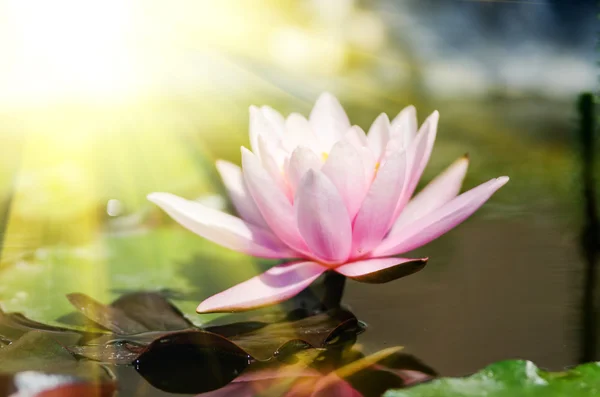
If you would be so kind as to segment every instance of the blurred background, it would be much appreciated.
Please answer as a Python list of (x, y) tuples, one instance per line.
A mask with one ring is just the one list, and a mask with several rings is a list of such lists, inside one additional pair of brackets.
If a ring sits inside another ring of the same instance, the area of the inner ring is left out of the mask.
[(317, 95), (326, 89), (339, 97), (354, 124), (367, 128), (380, 112), (394, 115), (410, 103), (418, 108), (420, 122), (436, 108), (441, 113), (438, 138), (423, 184), (466, 151), (472, 161), (465, 188), (504, 174), (512, 179), (478, 214), (459, 228), (419, 251), (432, 259), (421, 273), (381, 287), (349, 282), (344, 301), (371, 327), (361, 340), (368, 351), (399, 344), (445, 375), (463, 374), (503, 358), (529, 358), (545, 368), (557, 369), (576, 363), (581, 352), (581, 309), (585, 262), (581, 254), (580, 235), (585, 221), (576, 101), (579, 93), (596, 89), (597, 8), (593, 0), (521, 0), (476, 1), (464, 0), (255, 0), (251, 1), (149, 0), (0, 0), (0, 305), (4, 311), (19, 311), (38, 321), (52, 322), (72, 309), (63, 294), (80, 291), (106, 302), (123, 292), (142, 289), (172, 290), (178, 306), (198, 324), (209, 317), (193, 314), (198, 300), (256, 274), (264, 263), (213, 245), (181, 228), (144, 199), (152, 191), (169, 191), (222, 209), (228, 205), (213, 164), (218, 157), (240, 163), (239, 146), (248, 144), (248, 106), (267, 104), (284, 113), (297, 110), (307, 114)]

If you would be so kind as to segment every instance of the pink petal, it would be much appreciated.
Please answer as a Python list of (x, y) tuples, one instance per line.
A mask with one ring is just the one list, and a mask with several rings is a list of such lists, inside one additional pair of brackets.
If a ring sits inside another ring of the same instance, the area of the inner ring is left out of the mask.
[(301, 179), (309, 169), (319, 170), (322, 165), (321, 159), (311, 150), (305, 147), (298, 147), (293, 152), (290, 158), (286, 173), (288, 184), (290, 185), (292, 192), (296, 192)]
[(413, 259), (409, 258), (386, 257), (382, 258), (376, 258), (361, 260), (345, 264), (335, 268), (335, 271), (347, 277), (361, 282), (372, 283), (385, 283), (414, 273), (420, 270), (426, 265), (428, 258)]
[(369, 147), (373, 152), (378, 160), (382, 155), (390, 137), (390, 124), (388, 116), (384, 113), (381, 113), (375, 120), (372, 124), (370, 128), (367, 136)]
[(400, 214), (390, 232), (390, 236), (394, 234), (405, 225), (418, 219), (424, 216), (448, 202), (457, 196), (460, 190), (462, 183), (467, 171), (469, 159), (465, 156), (456, 161), (434, 179), (407, 204)]
[(216, 167), (219, 172), (233, 204), (241, 218), (248, 222), (258, 226), (268, 228), (252, 197), (246, 187), (240, 167), (227, 161), (221, 160), (217, 160)]
[(426, 120), (420, 129), (414, 141), (407, 150), (408, 178), (405, 185), (404, 190), (394, 213), (394, 220), (398, 215), (409, 200), (413, 193), (429, 160), (435, 140), (436, 136), (439, 113), (435, 110)]
[(268, 106), (262, 106), (260, 109), (264, 117), (271, 127), (272, 130), (280, 137), (283, 135), (284, 131), (285, 120), (283, 116), (279, 112)]
[(280, 190), (284, 192), (289, 200), (292, 197), (291, 192), (283, 176), (282, 169), (285, 157), (285, 152), (280, 148), (265, 140), (264, 136), (258, 136), (258, 142), (259, 150), (261, 154), (261, 162), (264, 168), (270, 175), (273, 181), (278, 185)]
[(343, 139), (349, 142), (357, 148), (361, 148), (368, 145), (368, 140), (366, 135), (364, 131), (358, 126), (352, 126), (345, 135)]
[(288, 258), (298, 256), (268, 230), (245, 222), (237, 217), (206, 207), (199, 203), (187, 200), (169, 193), (153, 193), (148, 196), (148, 199), (158, 205), (176, 221), (193, 232), (211, 241), (230, 249), (242, 252), (250, 255), (271, 258)]
[(280, 138), (278, 133), (271, 122), (266, 118), (261, 109), (260, 109), (255, 106), (250, 106), (250, 119), (249, 134), (252, 151), (261, 159), (261, 155), (259, 147), (259, 136), (263, 136), (270, 141), (276, 141)]
[(373, 252), (373, 256), (397, 255), (417, 248), (435, 239), (461, 223), (471, 215), (489, 199), (493, 193), (509, 181), (509, 177), (500, 177), (489, 181), (460, 195), (438, 209), (419, 219), (406, 225), (394, 234), (387, 237)]
[(280, 188), (273, 180), (269, 174), (262, 166), (256, 156), (245, 148), (242, 148), (242, 159), (243, 173), (246, 185), (265, 221), (276, 235), (289, 246), (299, 252), (306, 253), (308, 249), (299, 232), (296, 226), (295, 212), (290, 202)]
[(321, 146), (312, 129), (307, 119), (303, 116), (297, 113), (291, 113), (285, 121), (285, 130), (283, 144), (285, 148), (288, 152), (291, 152), (300, 146), (306, 147), (316, 152), (321, 152), (322, 150)]
[(348, 211), (349, 218), (353, 219), (360, 207), (368, 188), (363, 162), (360, 154), (351, 143), (343, 141), (339, 141), (333, 147), (326, 162), (323, 166), (322, 171), (336, 187)]
[(418, 127), (416, 111), (415, 107), (411, 105), (405, 108), (392, 120), (390, 130), (390, 139), (396, 139), (401, 143), (402, 147), (408, 147), (413, 140), (417, 132), (417, 127)]
[(366, 196), (353, 224), (353, 257), (362, 256), (377, 246), (388, 231), (393, 221), (391, 217), (402, 191), (405, 178), (406, 157), (404, 152), (397, 152), (390, 155), (379, 171)]
[(294, 204), (298, 228), (311, 252), (322, 261), (332, 263), (345, 261), (349, 257), (352, 240), (352, 229), (350, 220), (343, 201), (333, 183), (320, 171), (309, 170), (304, 176), (296, 193)]
[(197, 313), (203, 313), (250, 310), (278, 303), (293, 297), (307, 287), (323, 273), (327, 268), (315, 262), (297, 262), (278, 265), (257, 276), (210, 297), (202, 302), (197, 309)]
[(343, 134), (350, 128), (350, 122), (343, 108), (337, 99), (332, 94), (325, 92), (319, 96), (310, 114), (309, 120), (315, 135), (329, 147), (342, 138)]
[(377, 164), (377, 160), (374, 155), (374, 154), (369, 148), (365, 147), (361, 147), (359, 150), (363, 165), (365, 174), (365, 179), (366, 183), (370, 186), (373, 181), (375, 175)]

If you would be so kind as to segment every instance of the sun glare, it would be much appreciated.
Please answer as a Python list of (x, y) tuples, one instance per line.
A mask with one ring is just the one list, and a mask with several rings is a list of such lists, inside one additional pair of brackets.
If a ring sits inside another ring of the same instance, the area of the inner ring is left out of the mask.
[(0, 66), (0, 83), (6, 96), (13, 101), (41, 101), (92, 94), (97, 97), (120, 95), (132, 88), (134, 61), (128, 40), (128, 34), (131, 29), (131, 4), (126, 0), (105, 0), (101, 1), (63, 0), (44, 1), (34, 0), (5, 0), (0, 20), (0, 47), (3, 60)]

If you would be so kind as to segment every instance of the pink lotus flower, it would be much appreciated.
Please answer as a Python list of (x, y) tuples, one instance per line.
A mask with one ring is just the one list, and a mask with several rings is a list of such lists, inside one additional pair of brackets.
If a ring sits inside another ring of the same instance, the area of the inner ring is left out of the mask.
[(406, 268), (422, 267), (428, 259), (395, 257), (430, 242), (464, 221), (489, 199), (491, 195), (508, 181), (508, 177), (495, 178), (458, 196), (468, 163), (467, 157), (459, 159), (410, 200), (432, 152), (439, 115), (437, 111), (430, 115), (418, 130), (415, 107), (408, 106), (391, 121), (382, 113), (373, 123), (367, 136), (360, 127), (351, 125), (345, 112), (334, 96), (325, 92), (319, 97), (308, 119), (294, 112), (285, 119), (270, 107), (250, 107), (250, 140), (252, 152), (242, 146), (242, 168), (226, 161), (217, 161), (217, 167), (240, 218), (167, 193), (152, 193), (148, 197), (184, 227), (222, 246), (254, 256), (298, 260), (274, 266), (264, 273), (205, 300), (196, 308), (199, 313), (247, 310), (277, 303), (295, 296), (328, 269), (353, 279), (366, 282), (386, 282), (406, 274)]

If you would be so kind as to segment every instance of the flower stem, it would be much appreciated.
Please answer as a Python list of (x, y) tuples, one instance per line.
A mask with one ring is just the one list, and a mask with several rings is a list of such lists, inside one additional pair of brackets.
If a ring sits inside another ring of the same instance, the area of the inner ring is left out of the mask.
[(336, 272), (332, 271), (328, 271), (325, 275), (324, 282), (325, 291), (322, 303), (325, 309), (326, 310), (340, 308), (342, 298), (345, 285), (346, 277)]

